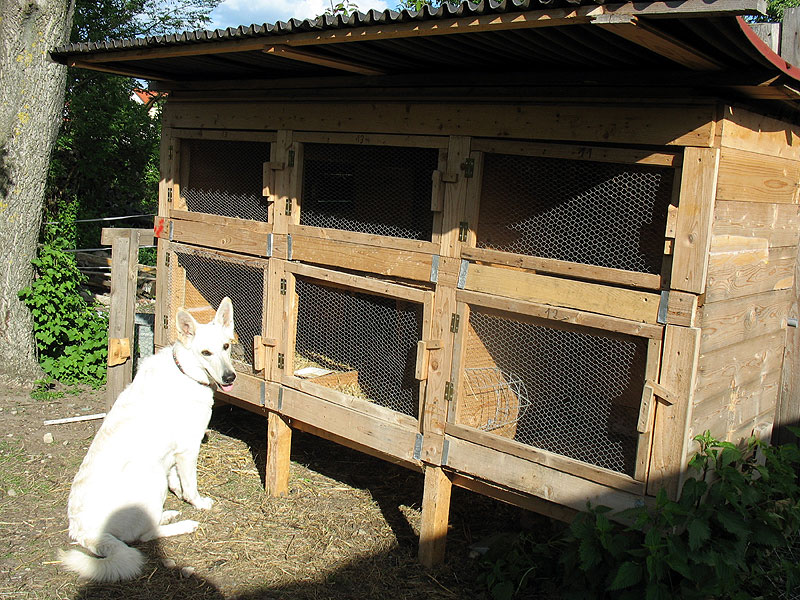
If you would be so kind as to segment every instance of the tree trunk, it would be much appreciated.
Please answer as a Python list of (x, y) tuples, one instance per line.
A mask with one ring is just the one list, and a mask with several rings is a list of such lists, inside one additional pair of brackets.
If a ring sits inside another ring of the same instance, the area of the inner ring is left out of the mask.
[(63, 101), (66, 82), (66, 68), (49, 60), (49, 50), (68, 42), (72, 16), (73, 2), (69, 0), (0, 0), (0, 248), (5, 259), (0, 262), (0, 379), (7, 381), (30, 381), (41, 373), (37, 363), (30, 312), (17, 298), (17, 292), (31, 283), (33, 275), (31, 261), (35, 256), (40, 227), (46, 179), (50, 156), (63, 116)]

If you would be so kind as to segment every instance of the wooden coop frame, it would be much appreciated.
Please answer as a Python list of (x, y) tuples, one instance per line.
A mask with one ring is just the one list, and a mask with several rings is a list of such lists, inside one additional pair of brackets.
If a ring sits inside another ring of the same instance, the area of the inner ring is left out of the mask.
[[(64, 48), (53, 55), (67, 64), (150, 77), (171, 95), (164, 109), (159, 193), (156, 346), (173, 343), (172, 318), (179, 305), (208, 316), (222, 295), (233, 295), (239, 341), (237, 385), (219, 398), (267, 417), (267, 493), (278, 496), (287, 493), (292, 429), (308, 432), (424, 473), (419, 559), (428, 566), (442, 560), (453, 484), (564, 520), (593, 503), (619, 510), (649, 501), (664, 487), (674, 498), (680, 488), (695, 435), (706, 431), (736, 443), (754, 434), (764, 438), (800, 417), (796, 375), (800, 157), (794, 67), (781, 67), (738, 16), (762, 10), (760, 3), (688, 3), (677, 9), (658, 3), (532, 9), (509, 4), (505, 13), (464, 4), (460, 13), (426, 12), (415, 22), (358, 17), (348, 23), (220, 39), (145, 41), (144, 47)], [(407, 75), (358, 91), (352, 75), (311, 78), (307, 73), (261, 82), (196, 72), (180, 75), (187, 57), (252, 52), (322, 69), (345, 70), (365, 79), (382, 76), (358, 43), (515, 31), (551, 27), (587, 26), (638, 47), (644, 45), (708, 83), (688, 92), (667, 69), (656, 90), (631, 102), (608, 85), (634, 86), (608, 66), (603, 83), (568, 86), (556, 76), (534, 87), (518, 78), (451, 76), (442, 88)], [(658, 28), (659, 19), (712, 23), (723, 38), (734, 32), (769, 60), (757, 84), (733, 77), (720, 56)], [(426, 207), (420, 232), (387, 236), (338, 213), (364, 210), (363, 222), (376, 223), (375, 205), (407, 218), (417, 202)], [(517, 181), (521, 164), (534, 188), (493, 198), (484, 181)], [(426, 189), (412, 173), (376, 166), (385, 154), (425, 164)], [(644, 267), (617, 261), (625, 244), (634, 251), (650, 248)], [(653, 205), (636, 225), (617, 226), (646, 196)], [(566, 206), (602, 208), (587, 218), (565, 209), (560, 221), (543, 221)], [(370, 356), (345, 342), (362, 335), (378, 339)], [(583, 227), (560, 230), (549, 247), (543, 233), (575, 217)], [(304, 222), (318, 193), (326, 224)], [(521, 210), (513, 232), (501, 215)], [(575, 180), (569, 192), (542, 186)], [(299, 355), (312, 371), (317, 377), (300, 376)], [(606, 226), (584, 232), (615, 209)], [(325, 54), (340, 42), (355, 51)], [(370, 193), (387, 194), (384, 202), (370, 201)], [(327, 187), (342, 190), (336, 198), (325, 197)], [(534, 233), (519, 231), (540, 219)], [(407, 190), (423, 188), (421, 201)], [(520, 237), (535, 248), (518, 249)]]

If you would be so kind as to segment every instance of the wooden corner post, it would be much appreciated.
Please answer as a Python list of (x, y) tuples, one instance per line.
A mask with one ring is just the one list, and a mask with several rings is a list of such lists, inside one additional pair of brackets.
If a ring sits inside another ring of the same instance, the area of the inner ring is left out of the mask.
[(423, 566), (431, 567), (444, 561), (449, 516), (450, 502), (452, 483), (449, 475), (440, 467), (429, 465), (425, 466), (422, 521), (420, 531), (419, 553), (418, 557)]

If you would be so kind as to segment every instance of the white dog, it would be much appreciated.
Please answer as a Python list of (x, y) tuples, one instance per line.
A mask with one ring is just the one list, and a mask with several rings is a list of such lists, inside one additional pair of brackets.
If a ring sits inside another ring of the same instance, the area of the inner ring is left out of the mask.
[(134, 578), (140, 573), (144, 562), (142, 552), (126, 544), (193, 532), (200, 524), (191, 520), (168, 523), (179, 511), (163, 511), (167, 489), (199, 509), (210, 509), (214, 500), (198, 495), (196, 465), (200, 445), (211, 415), (214, 388), (230, 391), (235, 377), (231, 356), (231, 346), (234, 336), (233, 307), (227, 296), (221, 303), (212, 322), (201, 325), (183, 308), (177, 314), (178, 342), (143, 361), (134, 381), (121, 393), (99, 429), (73, 482), (68, 507), (70, 537), (92, 554), (76, 549), (60, 553), (63, 566), (87, 579), (106, 582)]

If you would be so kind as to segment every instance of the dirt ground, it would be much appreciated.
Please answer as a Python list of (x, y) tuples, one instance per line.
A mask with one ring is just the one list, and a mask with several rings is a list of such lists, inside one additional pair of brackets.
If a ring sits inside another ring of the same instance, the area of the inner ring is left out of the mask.
[(88, 584), (59, 569), (56, 550), (68, 546), (66, 507), (71, 482), (99, 425), (100, 420), (45, 426), (43, 420), (103, 412), (104, 390), (37, 401), (26, 391), (0, 389), (0, 599), (242, 599), (440, 599), (489, 597), (480, 580), (479, 562), (470, 546), (500, 532), (514, 531), (520, 526), (521, 510), (462, 490), (454, 489), (446, 564), (428, 571), (415, 562), (423, 476), (300, 432), (294, 432), (289, 497), (278, 499), (266, 497), (263, 490), (266, 419), (227, 405), (217, 406), (200, 454), (198, 472), (200, 492), (216, 500), (211, 512), (197, 510), (170, 495), (165, 508), (182, 510), (182, 516), (202, 522), (198, 532), (138, 546), (149, 558), (143, 575), (132, 582), (109, 585)]

